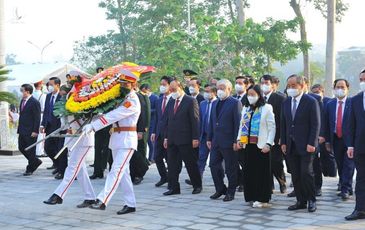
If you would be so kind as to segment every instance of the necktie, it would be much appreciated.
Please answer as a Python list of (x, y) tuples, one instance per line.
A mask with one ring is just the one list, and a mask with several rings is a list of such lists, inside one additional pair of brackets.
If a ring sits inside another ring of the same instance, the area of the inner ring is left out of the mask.
[(337, 116), (336, 129), (336, 133), (338, 138), (342, 138), (343, 134), (342, 133), (342, 128), (343, 114), (342, 110), (343, 106), (343, 101), (338, 101), (338, 107)]
[(22, 112), (24, 108), (26, 103), (26, 99), (25, 98), (22, 102), (21, 109)]
[(297, 108), (297, 102), (295, 98), (293, 98), (292, 103), (293, 104), (292, 111), (292, 120), (294, 120)]
[(265, 102), (267, 102), (267, 96), (264, 96)]
[(49, 115), (51, 116), (53, 112), (54, 104), (54, 96), (52, 95), (50, 100), (50, 104)]
[(239, 96), (238, 94), (237, 99), (240, 100), (241, 98), (240, 94)]
[(177, 110), (179, 105), (179, 101), (181, 100), (177, 99), (175, 103), (174, 110), (174, 114), (175, 114)]
[(210, 117), (210, 107), (211, 103), (209, 100), (207, 107), (206, 113), (204, 114), (206, 114), (205, 118), (204, 125), (205, 132), (209, 131), (208, 130), (209, 121)]
[(166, 102), (167, 98), (168, 97), (164, 96), (162, 104), (162, 113), (164, 113), (166, 106)]

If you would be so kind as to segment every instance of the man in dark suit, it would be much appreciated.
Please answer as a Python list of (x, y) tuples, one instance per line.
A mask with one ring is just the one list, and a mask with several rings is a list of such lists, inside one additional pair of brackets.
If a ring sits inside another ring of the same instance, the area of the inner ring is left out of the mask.
[(328, 103), (325, 109), (325, 120), (324, 125), (326, 144), (327, 149), (329, 152), (333, 149), (338, 168), (339, 181), (341, 186), (341, 193), (339, 194), (343, 200), (348, 200), (353, 190), (352, 185), (355, 166), (353, 159), (348, 158), (347, 153), (347, 148), (349, 145), (348, 135), (344, 135), (348, 126), (348, 122), (351, 106), (351, 98), (347, 97), (349, 90), (349, 84), (347, 80), (343, 79), (337, 79), (334, 83), (334, 93), (336, 97)]
[(182, 167), (182, 161), (184, 161), (191, 182), (193, 186), (193, 194), (199, 194), (202, 190), (202, 182), (197, 163), (198, 157), (193, 150), (199, 146), (199, 108), (197, 100), (185, 94), (182, 85), (178, 80), (173, 80), (170, 85), (173, 101), (173, 106), (167, 107), (167, 129), (165, 133), (164, 147), (167, 149), (168, 159), (168, 191), (163, 194), (168, 195), (180, 194), (179, 174), (180, 174)]
[(137, 94), (139, 99), (141, 107), (141, 112), (138, 121), (137, 125), (138, 143), (137, 151), (133, 155), (130, 161), (130, 173), (133, 184), (136, 185), (140, 184), (143, 180), (144, 176), (148, 170), (149, 166), (149, 162), (146, 156), (147, 152), (147, 147), (148, 133), (150, 125), (150, 117), (151, 113), (150, 112), (151, 108), (150, 104), (149, 97), (140, 90)]
[[(215, 187), (216, 192), (209, 198), (213, 199), (217, 199), (223, 195), (225, 195), (223, 201), (233, 201), (237, 185), (238, 179), (237, 175), (238, 171), (238, 161), (236, 141), (241, 117), (242, 106), (241, 102), (231, 96), (232, 86), (231, 82), (225, 78), (217, 82), (217, 93), (219, 100), (213, 102), (210, 119), (207, 138), (207, 147), (211, 150), (210, 157), (210, 162), (209, 164)], [(226, 173), (228, 180), (228, 189), (224, 183), (224, 172)], [(222, 167), (223, 159), (225, 164), (225, 171)]]
[[(286, 193), (286, 181), (283, 162), (284, 158), (281, 149), (279, 141), (280, 139), (280, 119), (282, 104), (286, 97), (273, 92), (273, 77), (270, 75), (263, 75), (260, 80), (261, 84), (261, 89), (264, 95), (264, 99), (268, 104), (272, 105), (274, 114), (275, 115), (276, 131), (275, 137), (274, 144), (271, 149), (271, 170), (273, 175), (277, 180), (279, 184), (281, 193)], [(274, 180), (273, 182), (273, 189), (274, 187)]]
[(154, 160), (156, 164), (157, 169), (160, 176), (160, 180), (154, 185), (157, 187), (159, 187), (166, 183), (167, 183), (168, 176), (167, 171), (164, 160), (167, 161), (167, 152), (163, 145), (167, 123), (167, 111), (166, 113), (168, 107), (172, 102), (170, 90), (170, 84), (173, 79), (167, 76), (162, 76), (160, 83), (160, 91), (161, 95), (158, 100), (156, 104), (156, 113), (155, 120), (152, 124), (151, 132), (152, 132), (151, 136), (151, 140), (155, 145), (155, 151)]
[[(49, 84), (48, 88), (50, 93), (46, 97), (45, 107), (40, 129), (43, 134), (44, 132), (48, 135), (56, 130), (61, 127), (61, 122), (59, 118), (55, 117), (53, 114), (53, 110), (55, 103), (61, 99), (61, 95), (59, 93), (61, 82), (60, 78), (55, 77), (49, 78)], [(48, 138), (45, 142), (44, 148), (46, 153), (53, 163), (52, 167), (46, 169), (55, 169), (51, 174), (56, 174), (55, 179), (62, 179), (64, 173), (67, 166), (67, 154), (62, 154), (58, 159), (54, 159), (54, 158), (60, 149), (59, 143), (60, 139), (56, 137)]]
[(151, 141), (152, 127), (156, 125), (152, 123), (155, 123), (156, 121), (156, 105), (159, 98), (158, 96), (151, 92), (151, 88), (149, 84), (142, 84), (141, 87), (141, 91), (149, 97), (150, 105), (150, 121), (151, 119), (148, 135), (148, 146), (149, 150), (148, 157), (149, 162), (153, 162), (154, 156), (153, 157), (155, 150), (154, 152), (155, 147), (153, 142)]
[(199, 106), (202, 101), (204, 101), (204, 97), (200, 94), (201, 80), (200, 80), (196, 77), (192, 77), (189, 83), (189, 92), (191, 96), (197, 100)]
[(19, 109), (20, 113), (19, 122), (17, 133), (19, 134), (18, 141), (18, 145), (19, 151), (27, 158), (28, 162), (24, 176), (28, 176), (32, 175), (35, 170), (43, 163), (36, 156), (36, 146), (27, 151), (24, 149), (36, 142), (38, 134), (41, 116), (41, 109), (40, 104), (37, 99), (33, 98), (32, 94), (33, 90), (32, 86), (28, 84), (22, 85), (20, 90), (22, 94), (22, 98)]
[(321, 122), (320, 115), (320, 111), (318, 103), (314, 98), (304, 93), (304, 78), (296, 75), (291, 75), (287, 80), (287, 91), (289, 98), (285, 100), (282, 106), (281, 123), (281, 136), (280, 140), (283, 153), (287, 155), (291, 170), (293, 184), (297, 199), (297, 203), (287, 208), (290, 210), (306, 209), (308, 201), (308, 212), (316, 212), (316, 204), (314, 178), (313, 165), (313, 160), (317, 149)]
[(189, 86), (191, 78), (198, 75), (195, 71), (187, 69), (183, 70), (185, 85), (184, 90), (185, 94), (190, 95), (188, 96), (192, 96), (190, 94)]
[(360, 74), (360, 88), (362, 92), (352, 98), (351, 103), (351, 110), (349, 120), (349, 126), (348, 131), (345, 135), (349, 135), (349, 145), (347, 153), (349, 158), (354, 158), (355, 166), (357, 171), (356, 180), (355, 192), (356, 196), (356, 204), (355, 209), (351, 215), (345, 217), (346, 220), (350, 220), (365, 219), (365, 143), (364, 139), (365, 135), (365, 69)]
[(287, 95), (279, 90), (280, 79), (278, 77), (274, 76), (272, 76), (273, 82), (272, 87), (273, 85), (273, 92), (274, 92), (286, 98), (287, 96)]

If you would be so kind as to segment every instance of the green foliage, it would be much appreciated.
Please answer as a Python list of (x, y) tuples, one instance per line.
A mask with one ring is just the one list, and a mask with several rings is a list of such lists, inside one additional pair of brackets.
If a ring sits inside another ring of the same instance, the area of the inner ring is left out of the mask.
[[(17, 99), (15, 95), (11, 93), (7, 92), (0, 92), (0, 102), (4, 101), (9, 103), (10, 104), (15, 104), (17, 103)], [(9, 70), (6, 70), (5, 67), (0, 65), (0, 82), (4, 82), (4, 81), (8, 80), (7, 74), (9, 73)]]
[[(341, 22), (343, 17), (344, 17), (346, 11), (348, 10), (349, 6), (349, 5), (342, 0), (336, 0), (336, 20), (337, 22)], [(323, 17), (327, 18), (327, 0), (307, 0), (308, 2), (312, 2), (315, 8), (320, 11)]]

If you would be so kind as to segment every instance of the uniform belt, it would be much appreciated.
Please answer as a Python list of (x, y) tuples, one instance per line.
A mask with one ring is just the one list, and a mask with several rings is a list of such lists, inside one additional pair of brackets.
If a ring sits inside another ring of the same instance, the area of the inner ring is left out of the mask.
[(124, 132), (133, 131), (137, 131), (137, 127), (114, 127), (111, 129), (111, 133), (118, 132)]

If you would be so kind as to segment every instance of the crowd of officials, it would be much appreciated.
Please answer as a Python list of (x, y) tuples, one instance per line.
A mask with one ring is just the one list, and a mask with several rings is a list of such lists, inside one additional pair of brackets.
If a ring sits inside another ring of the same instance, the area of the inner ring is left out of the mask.
[[(160, 178), (155, 184), (156, 188), (167, 184), (167, 190), (163, 195), (173, 195), (180, 194), (179, 176), (184, 164), (189, 176), (185, 183), (192, 185), (192, 194), (200, 194), (203, 188), (202, 179), (208, 163), (216, 192), (209, 197), (215, 201), (223, 196), (223, 202), (233, 201), (236, 192), (243, 192), (245, 201), (255, 208), (271, 207), (270, 201), (274, 190), (274, 179), (278, 181), (280, 193), (287, 193), (287, 185), (293, 186), (293, 190), (288, 193), (288, 197), (296, 197), (296, 203), (287, 208), (291, 210), (306, 209), (310, 212), (316, 212), (316, 197), (322, 196), (322, 176), (339, 177), (337, 191), (342, 200), (350, 200), (355, 188), (356, 204), (354, 212), (345, 219), (352, 220), (365, 218), (365, 70), (359, 76), (361, 92), (353, 97), (349, 95), (350, 84), (346, 79), (336, 79), (333, 84), (333, 98), (325, 97), (324, 88), (319, 84), (310, 86), (307, 78), (293, 74), (287, 78), (284, 92), (279, 91), (279, 78), (269, 75), (263, 75), (255, 81), (252, 76), (236, 76), (234, 85), (229, 80), (211, 78), (205, 86), (194, 71), (184, 70), (185, 84), (173, 77), (167, 76), (160, 77), (159, 95), (152, 93), (149, 84), (142, 84), (135, 88), (141, 108), (137, 126), (138, 147), (131, 158), (129, 167), (131, 179), (134, 185), (141, 184), (150, 164), (156, 164)], [(24, 149), (33, 143), (42, 135), (48, 135), (61, 127), (61, 120), (53, 115), (54, 104), (67, 95), (70, 89), (69, 82), (62, 85), (60, 79), (55, 77), (49, 79), (46, 86), (49, 94), (42, 93), (43, 82), (22, 85), (21, 90), (23, 95), (19, 109), (19, 149), (27, 159), (28, 163), (24, 176), (30, 176), (42, 163), (38, 156), (42, 156), (44, 151), (54, 164), (47, 169), (52, 169), (56, 179), (62, 179), (67, 165), (67, 154), (62, 154), (55, 160), (55, 156), (64, 146), (64, 139), (55, 137), (47, 139), (44, 143), (28, 151)], [(95, 132), (93, 173), (89, 179), (103, 178), (105, 170), (109, 169), (113, 161), (111, 151), (108, 147), (111, 126)], [(291, 182), (287, 181), (284, 164), (291, 175)], [(356, 186), (352, 183), (355, 169), (357, 170)], [(226, 176), (228, 184), (223, 181)], [(98, 72), (104, 69), (98, 68)]]

